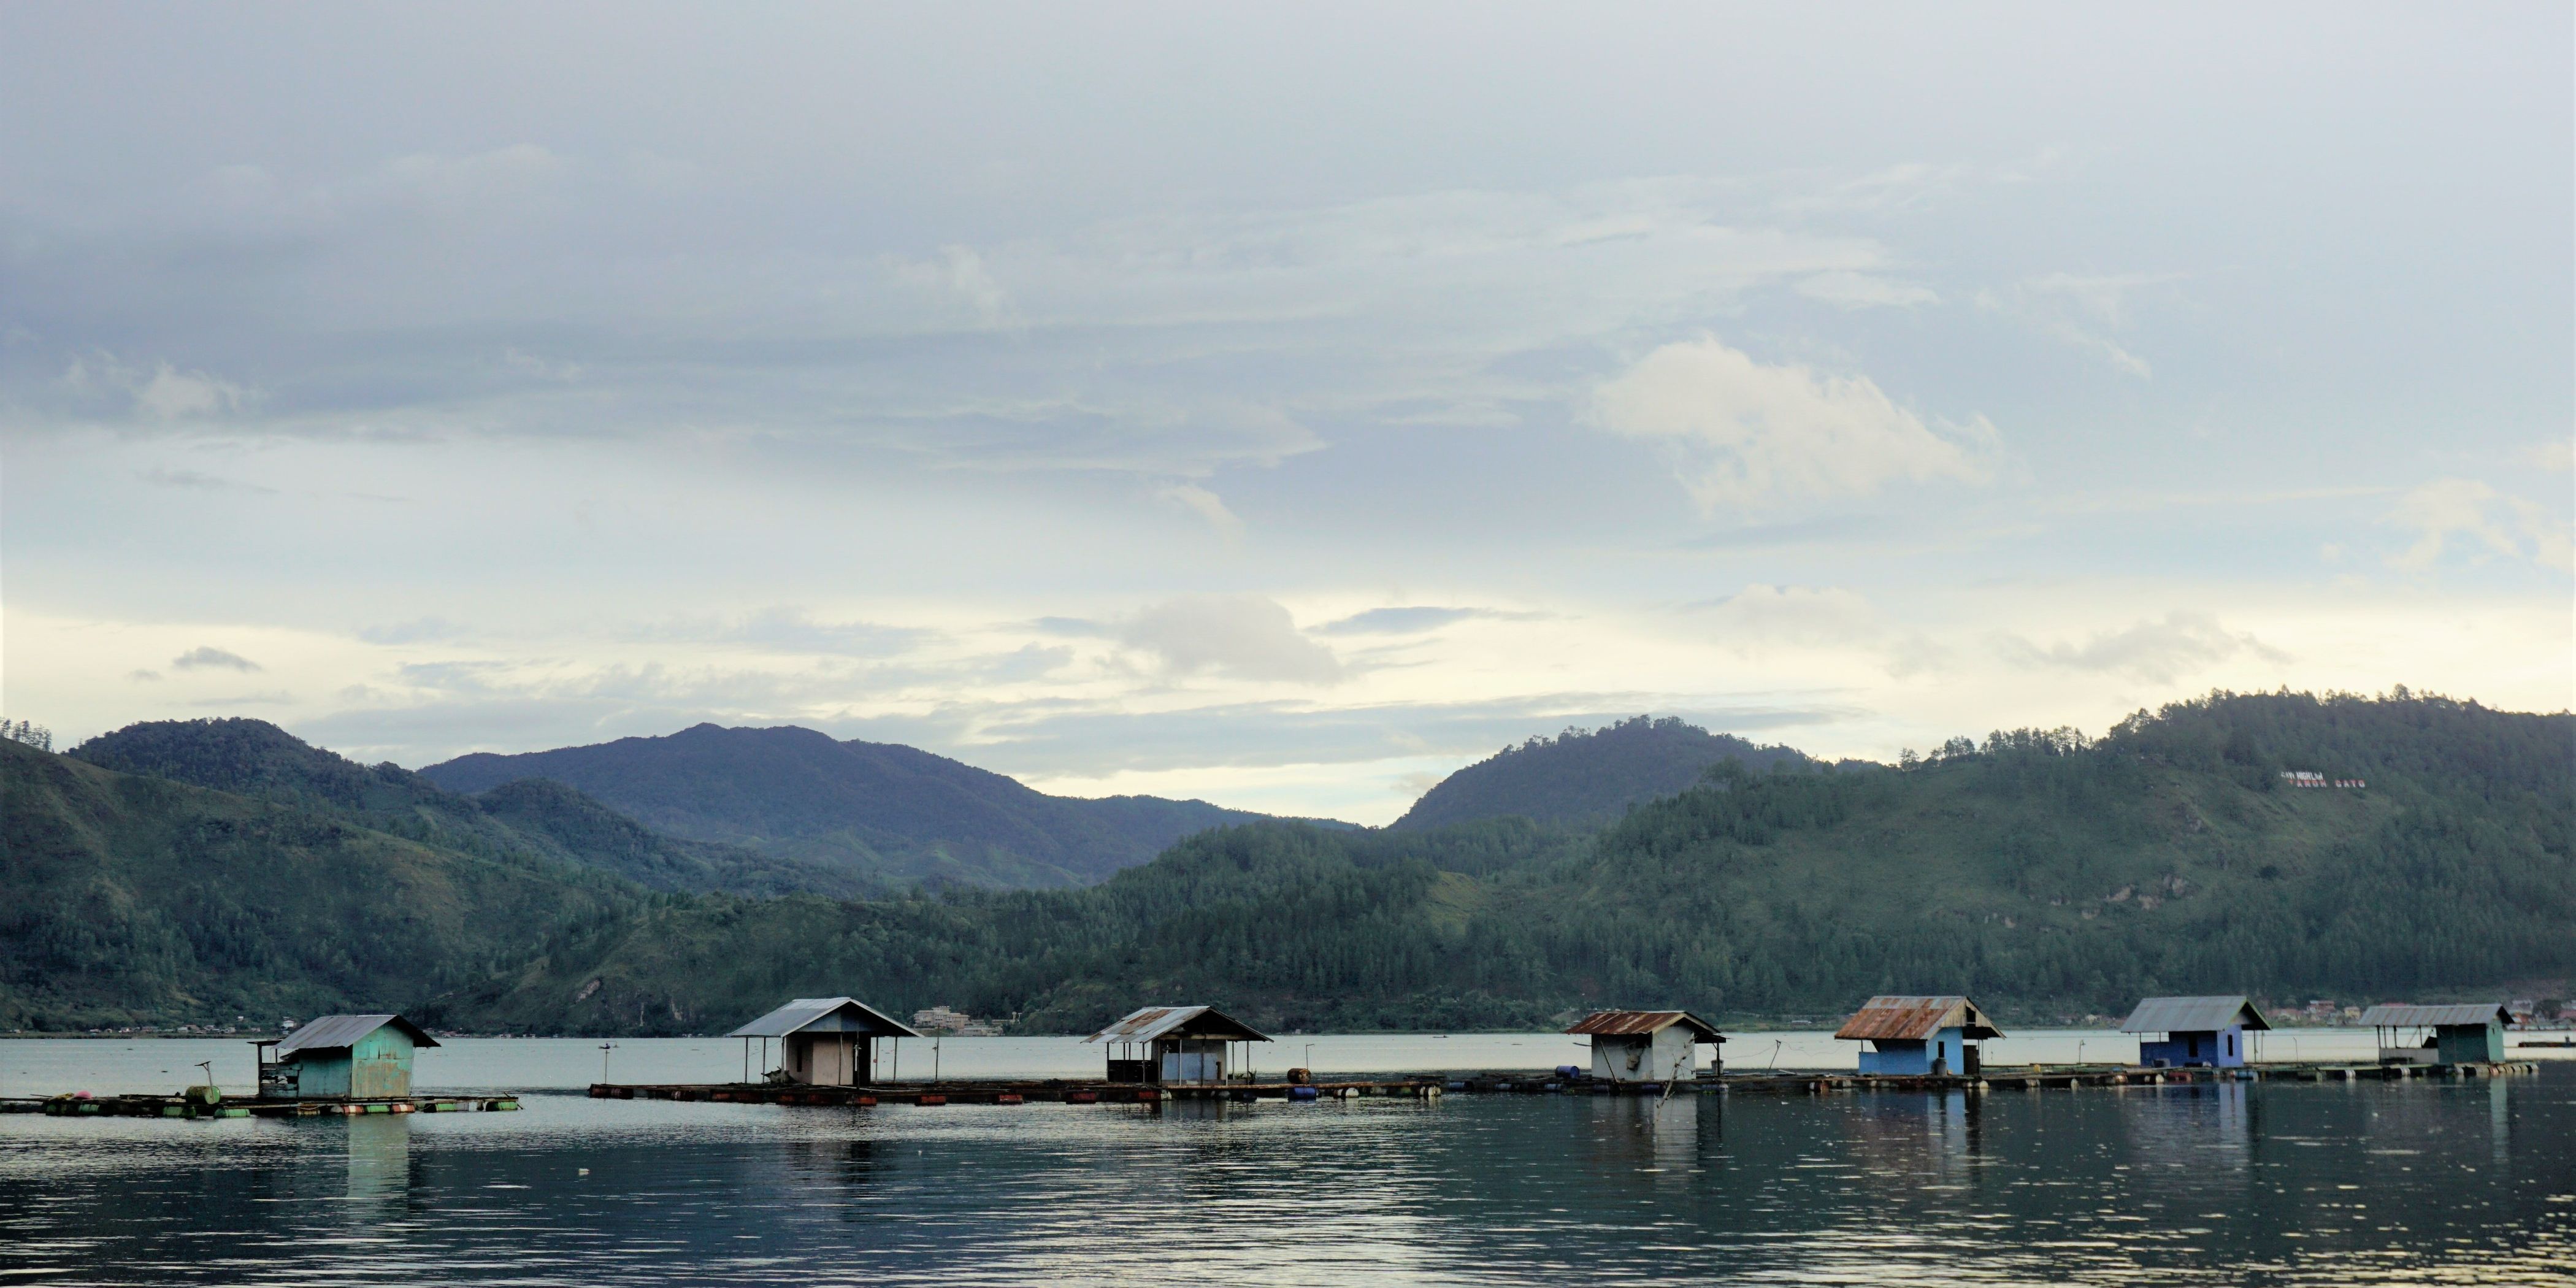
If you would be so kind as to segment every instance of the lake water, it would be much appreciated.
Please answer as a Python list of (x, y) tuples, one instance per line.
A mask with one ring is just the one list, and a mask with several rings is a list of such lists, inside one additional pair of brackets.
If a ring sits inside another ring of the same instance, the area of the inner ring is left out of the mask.
[[(1964, 1094), (1678, 1097), (1451, 1096), (1439, 1101), (833, 1109), (587, 1099), (577, 1089), (599, 1075), (598, 1042), (461, 1040), (421, 1056), (423, 1086), (526, 1092), (522, 1113), (202, 1122), (0, 1116), (0, 1281), (47, 1283), (803, 1284), (1202, 1281), (1220, 1283), (1830, 1282), (1903, 1284), (2576, 1282), (2576, 1062), (2549, 1061), (2539, 1076), (2476, 1082), (2266, 1083)], [(248, 1080), (241, 1042), (0, 1041), (0, 1092), (170, 1090), (208, 1059), (228, 1085)], [(1577, 1058), (1552, 1034), (1313, 1039), (1318, 1070), (1383, 1072), (1543, 1067)], [(1048, 1038), (944, 1041), (942, 1073), (1086, 1073), (1100, 1049)], [(687, 1039), (625, 1042), (604, 1054), (619, 1080), (727, 1078), (740, 1072), (738, 1044)], [(1822, 1036), (1759, 1034), (1728, 1044), (1734, 1066), (1849, 1067)], [(1991, 1063), (2103, 1057), (2108, 1034), (2038, 1034), (1991, 1046)], [(1303, 1063), (1300, 1037), (1273, 1045), (1263, 1062)], [(2356, 1036), (2300, 1033), (2304, 1048)]]

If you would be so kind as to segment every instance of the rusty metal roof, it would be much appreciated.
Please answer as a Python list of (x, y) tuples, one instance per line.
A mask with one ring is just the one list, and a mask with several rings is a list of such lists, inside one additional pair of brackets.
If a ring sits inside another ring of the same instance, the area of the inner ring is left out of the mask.
[(1944, 1028), (1961, 1028), (1964, 1036), (1971, 1039), (2002, 1037), (1970, 999), (1957, 995), (1885, 995), (1873, 997), (1834, 1034), (1837, 1039), (1926, 1040)]
[(2386, 1003), (2368, 1008), (2360, 1018), (2361, 1025), (2376, 1027), (2434, 1027), (2454, 1025), (2477, 1025), (2510, 1023), (2510, 1016), (2503, 1003), (2480, 1003), (2437, 1005), (2418, 1005)]
[(2125, 1033), (2215, 1032), (2241, 1023), (2248, 1030), (2267, 1030), (2271, 1027), (2246, 997), (2240, 996), (2157, 997), (2142, 1000), (2119, 1030)]
[(866, 1036), (923, 1036), (919, 1032), (850, 997), (799, 998), (728, 1033), (733, 1037), (782, 1037), (807, 1030), (856, 1033)]
[(392, 1025), (409, 1035), (416, 1047), (436, 1047), (441, 1045), (424, 1030), (398, 1014), (384, 1013), (360, 1015), (331, 1015), (319, 1017), (300, 1027), (276, 1044), (276, 1055), (283, 1056), (301, 1051), (317, 1052), (347, 1050), (380, 1028)]
[(1686, 1011), (1641, 1011), (1605, 1010), (1596, 1012), (1566, 1030), (1567, 1034), (1604, 1036), (1625, 1035), (1650, 1035), (1676, 1024), (1683, 1024), (1691, 1028), (1702, 1042), (1719, 1043), (1725, 1040), (1714, 1025)]
[(1189, 1006), (1151, 1006), (1138, 1009), (1083, 1041), (1141, 1042), (1163, 1037), (1180, 1037), (1236, 1041), (1271, 1041), (1269, 1037), (1207, 1005)]

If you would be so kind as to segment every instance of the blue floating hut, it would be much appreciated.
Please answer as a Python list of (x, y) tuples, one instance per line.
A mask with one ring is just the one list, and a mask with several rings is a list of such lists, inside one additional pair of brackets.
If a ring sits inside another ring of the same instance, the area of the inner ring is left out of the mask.
[[(2139, 1064), (2152, 1067), (2241, 1067), (2248, 1062), (2245, 1033), (2270, 1029), (2257, 1008), (2244, 996), (2152, 997), (2141, 1001), (2121, 1027), (2121, 1032), (2141, 1035)], [(2161, 1035), (2150, 1041), (2148, 1034)]]
[(1863, 1041), (1867, 1044), (1859, 1054), (1859, 1073), (1906, 1076), (1977, 1076), (1981, 1069), (1977, 1040), (2004, 1036), (1969, 998), (1957, 995), (1883, 995), (1872, 998), (1835, 1032), (1838, 1039)]
[(398, 1014), (322, 1015), (282, 1038), (257, 1042), (259, 1095), (263, 1099), (393, 1099), (411, 1096), (415, 1052), (441, 1045), (423, 1029)]

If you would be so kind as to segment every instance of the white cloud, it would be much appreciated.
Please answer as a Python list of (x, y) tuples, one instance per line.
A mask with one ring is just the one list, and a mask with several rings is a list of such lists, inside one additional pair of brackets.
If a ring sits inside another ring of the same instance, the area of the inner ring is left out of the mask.
[(1592, 424), (1619, 435), (1660, 443), (1675, 455), (1682, 479), (1703, 507), (1760, 506), (1794, 499), (1871, 494), (1890, 481), (1944, 478), (1981, 482), (1987, 471), (1961, 438), (1982, 446), (1995, 432), (1980, 416), (1945, 437), (1893, 401), (1867, 376), (1828, 376), (1798, 364), (1766, 365), (1712, 338), (1665, 345), (1595, 391), (1587, 417)]
[(1741, 646), (1754, 643), (1784, 643), (1811, 646), (1851, 643), (1875, 638), (1882, 630), (1877, 615), (1865, 598), (1849, 590), (1835, 587), (1777, 586), (1757, 583), (1730, 597), (1705, 606), (1719, 625), (1721, 642)]
[(1875, 307), (1906, 307), (1937, 302), (1938, 294), (1927, 287), (1871, 274), (1848, 271), (1833, 271), (1802, 279), (1795, 288), (1799, 294), (1847, 309)]
[(2548, 568), (2576, 572), (2576, 542), (2566, 521), (2551, 516), (2545, 508), (2524, 499), (2507, 496), (2476, 480), (2454, 478), (2431, 481), (2404, 494), (2382, 521), (2418, 532), (2417, 541), (2406, 551), (2389, 559), (2391, 566), (2418, 571), (2429, 569), (2443, 558), (2454, 537), (2468, 538), (2492, 553), (2512, 557), (2527, 557)]
[(2247, 632), (2229, 631), (2210, 613), (2172, 612), (2161, 621), (2142, 621), (2121, 630), (2097, 632), (2082, 644), (2061, 642), (2043, 647), (2018, 636), (2002, 636), (1999, 643), (2007, 659), (2027, 667), (2048, 666), (2084, 671), (2114, 673), (2165, 685), (2209, 665), (2247, 654), (2277, 664), (2295, 660)]
[(1117, 636), (1124, 644), (1156, 655), (1166, 673), (1182, 675), (1211, 671), (1241, 679), (1332, 685), (1344, 678), (1343, 666), (1331, 650), (1299, 633), (1287, 609), (1264, 596), (1199, 596), (1178, 597), (1149, 607), (1122, 623)]
[(1195, 483), (1184, 483), (1162, 489), (1157, 495), (1162, 499), (1177, 505), (1200, 518), (1229, 546), (1239, 545), (1244, 534), (1244, 523), (1217, 494)]
[(1980, 307), (2009, 314), (2062, 342), (2097, 353), (2119, 371), (2141, 379), (2152, 378), (2150, 363), (2104, 333), (2127, 323), (2129, 296), (2139, 288), (2176, 280), (2171, 274), (2076, 274), (2060, 272), (2022, 280), (2001, 292), (1980, 291), (1975, 298)]

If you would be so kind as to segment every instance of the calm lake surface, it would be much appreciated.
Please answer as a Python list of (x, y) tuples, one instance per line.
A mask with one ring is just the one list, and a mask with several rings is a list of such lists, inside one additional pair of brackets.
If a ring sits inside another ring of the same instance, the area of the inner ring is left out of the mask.
[[(1792, 1282), (1796, 1283), (2576, 1283), (2576, 1061), (2549, 1061), (2537, 1077), (2478, 1082), (2264, 1083), (1984, 1094), (1676, 1097), (1451, 1096), (1441, 1101), (832, 1109), (586, 1099), (604, 1054), (619, 1081), (738, 1076), (739, 1044), (685, 1039), (625, 1042), (459, 1040), (421, 1056), (424, 1088), (520, 1090), (522, 1113), (184, 1122), (0, 1115), (0, 1280), (29, 1283), (998, 1283), (1187, 1280), (1226, 1283)], [(0, 1092), (172, 1090), (208, 1059), (228, 1085), (248, 1080), (247, 1045), (229, 1041), (0, 1041)], [(1556, 1035), (1312, 1039), (1317, 1069), (1379, 1072), (1541, 1067), (1578, 1058)], [(944, 1041), (942, 1073), (1087, 1074), (1100, 1050), (1050, 1038)], [(1728, 1045), (1731, 1066), (1850, 1067), (1822, 1035), (1744, 1034)], [(1989, 1063), (2130, 1057), (2115, 1034), (2038, 1034), (1989, 1045)], [(1305, 1038), (1268, 1047), (1263, 1066), (1303, 1063)], [(2301, 1048), (2350, 1041), (2366, 1052), (2369, 1035), (2300, 1033)]]

